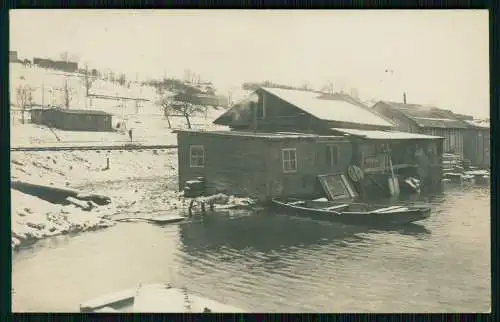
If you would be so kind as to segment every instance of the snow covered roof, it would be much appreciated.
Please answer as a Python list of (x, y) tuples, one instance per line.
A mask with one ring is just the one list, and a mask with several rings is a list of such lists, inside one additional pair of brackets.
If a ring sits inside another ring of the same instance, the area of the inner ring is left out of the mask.
[(314, 92), (274, 88), (264, 88), (263, 86), (262, 90), (271, 94), (322, 120), (342, 122), (370, 125), (393, 127), (394, 125), (369, 109), (345, 100), (335, 98), (327, 98), (323, 95)]
[(96, 110), (75, 109), (65, 109), (59, 108), (54, 110), (58, 110), (57, 111), (69, 114), (75, 114), (94, 115), (105, 115), (110, 116), (111, 114), (104, 111)]
[(490, 128), (490, 124), (489, 120), (466, 120), (465, 122), (472, 126), (477, 128), (488, 129)]
[(310, 139), (314, 138), (333, 139), (343, 140), (345, 138), (342, 136), (328, 135), (321, 135), (305, 133), (285, 132), (256, 132), (256, 133), (248, 131), (213, 131), (191, 130), (175, 130), (174, 133), (184, 133), (203, 134), (227, 136), (250, 137), (257, 138), (261, 138), (274, 140), (289, 139)]
[(436, 136), (425, 135), (421, 134), (404, 132), (388, 131), (366, 130), (349, 129), (337, 128), (332, 128), (332, 130), (350, 135), (359, 136), (367, 139), (380, 140), (400, 140), (423, 139), (442, 139), (442, 137)]
[(408, 118), (414, 121), (421, 127), (444, 128), (450, 128), (465, 129), (469, 127), (465, 120), (460, 119), (462, 116), (455, 114), (448, 110), (441, 109), (431, 106), (416, 104), (407, 104), (398, 102), (386, 101), (380, 101), (383, 103), (392, 108), (397, 110)]

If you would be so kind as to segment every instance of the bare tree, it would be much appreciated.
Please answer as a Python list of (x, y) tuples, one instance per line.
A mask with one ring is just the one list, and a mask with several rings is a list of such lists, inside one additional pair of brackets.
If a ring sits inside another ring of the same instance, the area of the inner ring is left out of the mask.
[(85, 68), (85, 74), (83, 80), (83, 84), (85, 88), (86, 92), (86, 97), (88, 97), (90, 90), (91, 87), (95, 80), (94, 78), (97, 76), (97, 72), (94, 68), (92, 71), (89, 71), (88, 66), (86, 63)]
[(170, 96), (164, 95), (160, 92), (160, 97), (155, 103), (155, 105), (159, 106), (161, 108), (168, 123), (168, 127), (171, 128), (170, 115), (173, 111), (172, 104), (172, 100)]
[(66, 76), (63, 89), (63, 95), (64, 105), (68, 110), (70, 107), (70, 103), (72, 100), (74, 92), (71, 88), (67, 77)]
[(26, 123), (25, 122), (25, 112), (27, 108), (32, 106), (33, 102), (32, 97), (32, 92), (35, 90), (32, 88), (27, 84), (25, 85), (19, 85), (17, 89), (16, 88), (17, 102), (18, 104), (21, 109), (22, 119), (22, 124)]
[(118, 77), (117, 76), (117, 81), (121, 86), (125, 86), (126, 82), (126, 75), (124, 73), (120, 73)]
[(172, 110), (181, 114), (186, 119), (188, 128), (190, 129), (192, 128), (191, 124), (190, 119), (191, 116), (196, 113), (202, 112), (204, 111), (203, 107), (191, 103), (191, 102), (184, 101), (177, 104), (173, 104), (172, 106)]

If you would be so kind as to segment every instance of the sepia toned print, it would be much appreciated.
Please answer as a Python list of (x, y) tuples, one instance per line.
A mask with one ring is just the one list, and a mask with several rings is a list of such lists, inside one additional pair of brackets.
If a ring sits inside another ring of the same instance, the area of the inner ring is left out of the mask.
[(193, 313), (238, 312), (374, 312), (488, 312), (490, 308), (490, 156), (488, 11), (361, 11), (85, 10), (14, 10), (10, 12), (9, 70), (11, 139), (12, 307), (13, 312), (170, 312)]

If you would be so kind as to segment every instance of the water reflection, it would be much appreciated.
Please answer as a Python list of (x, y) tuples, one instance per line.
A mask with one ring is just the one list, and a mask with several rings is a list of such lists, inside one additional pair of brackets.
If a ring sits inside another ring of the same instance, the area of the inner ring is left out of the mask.
[(173, 281), (207, 297), (252, 311), (271, 312), (393, 312), (482, 311), (488, 309), (490, 297), (489, 189), (477, 188), (456, 188), (434, 196), (421, 195), (416, 200), (433, 204), (431, 217), (422, 222), (396, 227), (377, 228), (345, 225), (265, 212), (220, 212), (197, 216), (190, 222), (168, 226), (160, 226), (143, 223), (122, 223), (105, 230), (85, 233), (73, 237), (60, 236), (44, 240), (13, 256), (13, 285), (16, 291), (13, 295), (17, 310), (40, 311), (76, 310), (80, 302), (101, 294), (135, 286), (139, 282)]
[(368, 232), (379, 233), (395, 232), (403, 235), (414, 236), (428, 235), (432, 232), (423, 226), (415, 223), (399, 226), (378, 227), (374, 229), (366, 226), (353, 226), (327, 221), (321, 221), (287, 215), (276, 214), (268, 211), (262, 211), (254, 213), (244, 211), (237, 216), (231, 216), (223, 212), (207, 213), (196, 221), (180, 225), (180, 239), (184, 251), (192, 253), (214, 251), (222, 247), (226, 247), (236, 250), (252, 249), (264, 253), (297, 247), (304, 249), (312, 248), (322, 245), (329, 245), (344, 247), (349, 244), (359, 242), (364, 238), (359, 234)]

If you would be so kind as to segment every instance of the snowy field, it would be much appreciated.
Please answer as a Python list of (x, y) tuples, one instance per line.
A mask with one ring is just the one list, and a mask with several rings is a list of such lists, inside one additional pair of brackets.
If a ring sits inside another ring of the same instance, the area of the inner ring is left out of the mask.
[[(130, 142), (127, 131), (101, 132), (67, 131), (55, 129), (52, 131), (47, 127), (29, 123), (23, 124), (20, 123), (20, 116), (15, 121), (11, 123), (11, 147), (28, 146), (37, 146), (37, 144), (51, 144), (55, 146), (62, 144), (79, 143), (100, 143), (105, 142), (109, 144), (121, 144)], [(176, 135), (171, 132), (175, 129), (186, 129), (187, 127), (185, 118), (176, 117), (171, 119), (172, 128), (169, 128), (167, 121), (163, 115), (140, 115), (129, 115), (124, 117), (118, 116), (113, 116), (113, 123), (125, 121), (126, 129), (133, 129), (133, 141), (136, 143), (162, 145), (176, 145)], [(223, 127), (211, 124), (215, 117), (210, 115), (209, 117), (200, 116), (190, 119), (191, 123), (193, 129), (227, 129)], [(212, 114), (220, 113), (224, 110), (214, 110)]]
[[(10, 86), (11, 96), (11, 104), (17, 105), (16, 88), (20, 85), (28, 85), (34, 90), (33, 95), (33, 102), (39, 105), (48, 105), (57, 106), (64, 105), (64, 94), (63, 89), (67, 81), (69, 91), (72, 99), (71, 105), (75, 108), (90, 108), (88, 99), (86, 102), (86, 89), (85, 84), (86, 80), (83, 74), (75, 73), (67, 73), (60, 71), (41, 68), (34, 65), (31, 67), (26, 67), (18, 63), (9, 63)], [(89, 92), (93, 94), (127, 97), (132, 98), (153, 99), (155, 95), (155, 89), (149, 86), (145, 86), (132, 82), (129, 87), (120, 85), (101, 79), (91, 78), (92, 82)]]
[[(129, 88), (102, 80), (96, 80), (92, 85), (90, 92), (96, 94), (146, 99), (150, 101), (141, 102), (137, 105), (132, 101), (122, 101), (102, 99), (90, 99), (85, 97), (85, 80), (82, 75), (66, 73), (32, 67), (24, 67), (20, 64), (10, 64), (11, 118), (11, 146), (26, 146), (47, 143), (101, 142), (112, 143), (120, 143), (129, 142), (128, 134), (124, 131), (120, 132), (81, 132), (65, 131), (54, 129), (54, 133), (46, 127), (29, 123), (29, 113), (25, 113), (26, 124), (21, 124), (21, 114), (17, 106), (16, 88), (20, 85), (27, 85), (33, 88), (33, 103), (39, 105), (63, 106), (64, 96), (62, 89), (66, 81), (68, 81), (72, 99), (69, 107), (76, 109), (89, 109), (105, 111), (113, 115), (113, 125), (124, 121), (127, 129), (133, 129), (133, 141), (144, 144), (175, 144), (176, 136), (172, 133), (172, 129), (188, 128), (184, 117), (171, 117), (172, 128), (168, 128), (168, 123), (161, 109), (153, 103), (158, 99), (154, 88), (147, 86), (142, 86), (132, 83)], [(192, 128), (197, 129), (226, 129), (212, 124), (213, 120), (226, 110), (209, 108), (206, 114), (196, 115), (191, 120)]]

